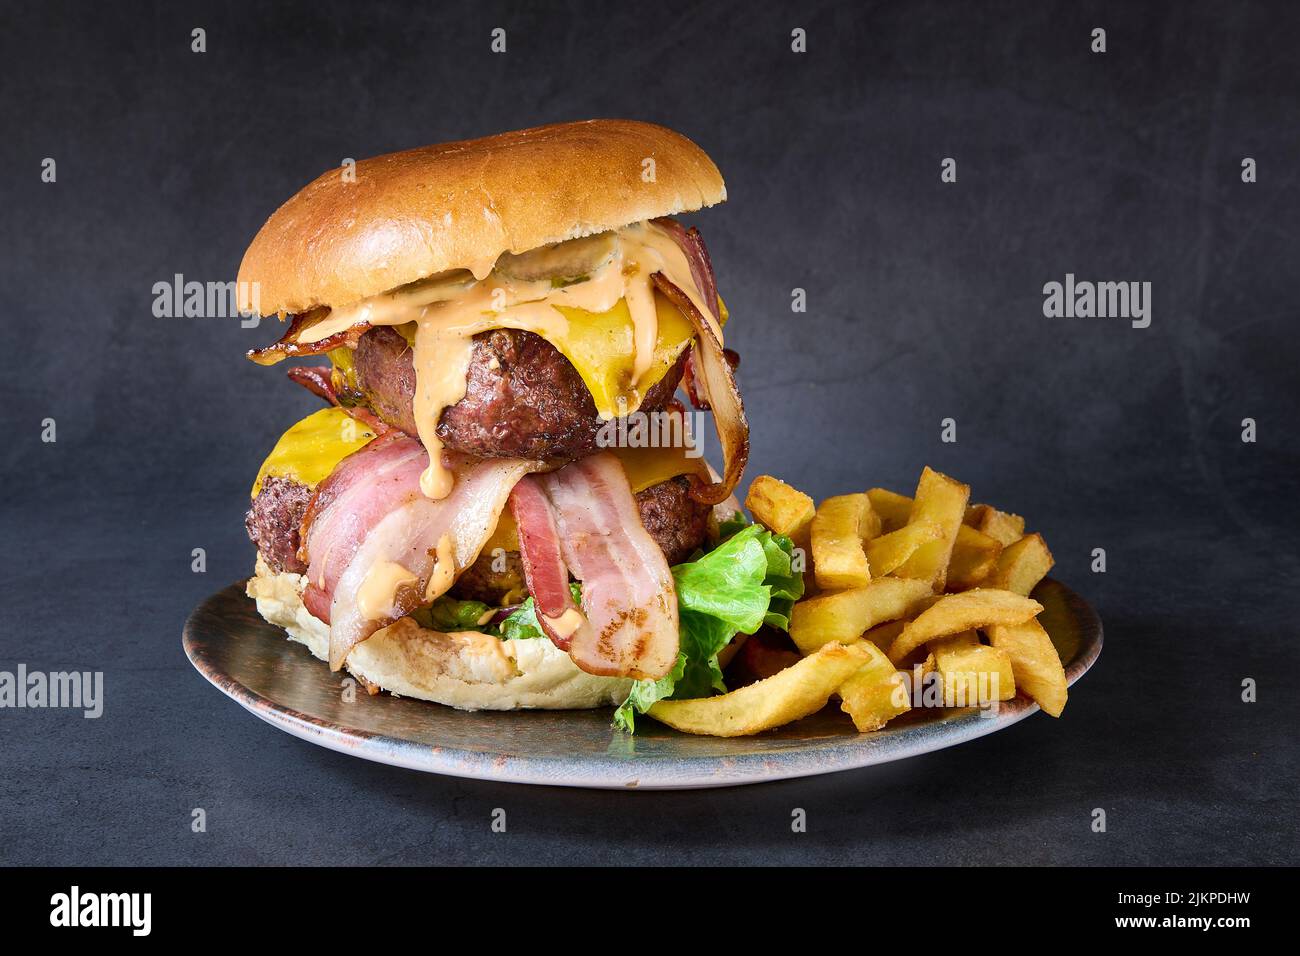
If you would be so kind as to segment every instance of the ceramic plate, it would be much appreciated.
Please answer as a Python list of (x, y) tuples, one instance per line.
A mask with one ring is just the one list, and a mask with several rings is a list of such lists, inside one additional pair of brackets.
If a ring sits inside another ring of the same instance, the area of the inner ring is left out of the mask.
[[(207, 680), (254, 715), (303, 740), (362, 758), (421, 771), (507, 782), (597, 788), (675, 789), (739, 785), (846, 770), (923, 754), (1001, 730), (1040, 709), (1022, 696), (1003, 703), (994, 717), (976, 711), (910, 712), (876, 733), (860, 735), (836, 706), (772, 732), (752, 737), (725, 739), (684, 735), (644, 718), (638, 722), (638, 733), (631, 738), (610, 728), (610, 710), (572, 711), (464, 712), (426, 702), (358, 692), (354, 702), (344, 702), (340, 676), (259, 616), (239, 583), (212, 595), (194, 611), (184, 627), (183, 646), (192, 663)], [(1046, 608), (1040, 618), (1064, 659), (1071, 686), (1095, 663), (1102, 645), (1102, 624), (1091, 607), (1066, 586), (1048, 578), (1032, 595)]]

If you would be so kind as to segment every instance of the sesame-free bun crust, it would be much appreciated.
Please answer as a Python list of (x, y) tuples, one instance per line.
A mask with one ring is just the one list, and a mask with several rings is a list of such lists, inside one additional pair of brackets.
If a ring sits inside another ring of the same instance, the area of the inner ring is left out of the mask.
[(447, 270), (480, 268), (505, 252), (516, 253), (658, 217), (691, 211), (725, 201), (725, 186), (717, 168), (705, 153), (686, 137), (658, 125), (628, 120), (593, 120), (546, 126), (390, 154), (356, 162), (354, 182), (344, 166), (323, 173), (279, 208), (259, 231), (243, 258), (238, 277), (241, 309), (266, 315), (301, 313), (319, 306), (338, 307)]
[[(593, 676), (580, 670), (566, 654), (547, 639), (504, 640), (478, 633), (444, 634), (423, 629), (410, 618), (402, 618), (353, 648), (344, 665), (353, 676), (398, 696), (430, 701), (465, 710), (584, 709), (615, 705), (623, 702), (633, 685), (630, 679)], [(246, 585), (263, 619), (285, 630), (288, 638), (306, 646), (316, 657), (328, 662), (329, 627), (308, 613), (300, 598), (307, 581), (303, 575), (272, 572), (259, 554), (255, 574)]]

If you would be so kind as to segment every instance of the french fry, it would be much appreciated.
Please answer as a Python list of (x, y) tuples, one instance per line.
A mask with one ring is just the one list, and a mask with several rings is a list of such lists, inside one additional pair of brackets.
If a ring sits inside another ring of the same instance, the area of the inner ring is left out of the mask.
[[(886, 536), (907, 527), (913, 503), (913, 498), (881, 488), (873, 488), (866, 492), (874, 510), (881, 518), (883, 531)], [(985, 549), (987, 536), (964, 522), (958, 529), (954, 546), (954, 556), (973, 550), (981, 552)], [(966, 516), (971, 515), (971, 508), (989, 508), (984, 505), (975, 505), (967, 509)], [(976, 555), (965, 555), (965, 559), (973, 563), (976, 559)], [(872, 573), (878, 576), (888, 572), (878, 571), (873, 566)]]
[(1001, 624), (1019, 624), (1034, 617), (1043, 610), (1042, 605), (1026, 597), (1005, 590), (976, 589), (943, 596), (906, 626), (890, 648), (889, 657), (897, 666), (923, 644), (968, 630), (979, 629)]
[(919, 676), (923, 678), (932, 673), (937, 669), (935, 653), (931, 652), (915, 667), (919, 668)]
[(865, 493), (838, 496), (826, 499), (816, 511), (811, 524), (811, 547), (817, 585), (824, 590), (837, 590), (867, 586), (872, 578), (863, 541), (879, 529), (879, 518), (875, 516)]
[(682, 732), (723, 737), (745, 736), (774, 728), (812, 714), (824, 707), (830, 697), (849, 677), (873, 660), (871, 653), (862, 644), (848, 645), (832, 643), (769, 678), (720, 696), (680, 701), (659, 701), (650, 708), (648, 715)]
[(863, 492), (863, 497), (866, 501), (863, 531), (863, 540), (864, 544), (868, 541), (878, 538), (881, 534), (882, 528), (882, 522), (879, 516), (875, 512), (869, 501)]
[(968, 525), (963, 525), (958, 533), (948, 567), (946, 590), (951, 591), (962, 591), (981, 586), (994, 570), (1003, 546), (998, 540)]
[(871, 574), (878, 577), (890, 574), (900, 566), (923, 544), (939, 539), (943, 533), (942, 526), (936, 522), (923, 521), (913, 524), (907, 524), (896, 530), (867, 541), (866, 553)]
[(1043, 711), (1054, 717), (1059, 717), (1066, 703), (1068, 695), (1067, 679), (1058, 653), (1048, 634), (1036, 620), (1030, 620), (1018, 625), (1003, 625), (990, 627), (987, 633), (992, 647), (1003, 650), (1009, 657), (1017, 687), (1037, 703)]
[[(955, 567), (956, 582), (951, 590), (959, 590), (978, 586), (1002, 588), (1028, 594), (1054, 563), (1041, 535), (1023, 535), (1024, 518), (983, 504), (975, 504), (965, 510), (962, 526), (958, 529), (949, 564), (950, 574)], [(878, 540), (887, 541), (889, 535), (907, 527), (913, 504), (913, 498), (882, 488), (872, 488), (866, 492), (874, 510), (881, 518), (884, 535)], [(986, 573), (990, 537), (1002, 544), (1004, 550), (995, 556), (996, 566)], [(869, 542), (868, 558), (872, 573), (878, 577), (891, 572), (878, 569), (872, 561)], [(1020, 550), (1007, 554), (1013, 544), (1020, 544)], [(1028, 591), (1021, 591), (1027, 581), (1031, 581)], [(1032, 577), (1041, 565), (1042, 569), (1037, 579)], [(1027, 544), (1028, 539), (1037, 539)]]
[(943, 686), (945, 706), (977, 706), (997, 700), (1008, 700), (1016, 694), (1016, 688), (1011, 659), (1005, 650), (980, 644), (974, 631), (967, 631), (936, 643), (933, 652)]
[(1025, 522), (1024, 517), (1001, 511), (987, 504), (977, 504), (967, 508), (964, 524), (993, 538), (1005, 547), (1020, 539), (1024, 534)]
[(845, 681), (839, 689), (842, 711), (849, 714), (859, 732), (875, 731), (884, 726), (888, 721), (910, 709), (905, 676), (897, 670), (884, 653), (871, 643), (864, 641), (860, 645), (869, 655), (871, 660)]
[(946, 646), (950, 648), (957, 647), (973, 646), (981, 643), (977, 630), (969, 629), (952, 635), (940, 641), (935, 642), (935, 652), (942, 646)]
[(794, 540), (806, 565), (805, 579), (812, 593), (794, 605), (788, 636), (803, 657), (797, 657), (783, 636), (769, 646), (756, 637), (727, 648), (736, 654), (729, 677), (753, 682), (720, 697), (656, 702), (649, 715), (686, 733), (731, 737), (757, 733), (815, 713), (836, 693), (860, 733), (873, 731), (910, 709), (909, 682), (925, 679), (926, 694), (941, 689), (946, 706), (984, 705), (1023, 692), (1048, 713), (1059, 717), (1069, 695), (1064, 668), (1049, 635), (1035, 618), (1044, 608), (1028, 596), (1055, 563), (1041, 534), (1024, 535), (1025, 519), (987, 504), (971, 504), (969, 487), (926, 466), (912, 498), (883, 488), (828, 498), (817, 508), (811, 498), (772, 476), (757, 477), (744, 501), (757, 522)]
[(863, 640), (868, 641), (887, 654), (891, 645), (897, 638), (908, 622), (904, 620), (897, 620), (878, 625), (866, 631), (862, 636)]
[(855, 641), (865, 632), (883, 622), (909, 616), (932, 593), (927, 582), (897, 578), (881, 578), (864, 587), (804, 599), (795, 604), (790, 621), (790, 636), (805, 655), (811, 654), (827, 643), (836, 642), (846, 644)]
[(987, 582), (988, 586), (1028, 596), (1054, 565), (1054, 560), (1041, 534), (1035, 533), (1020, 539), (1004, 549), (999, 557), (995, 568)]
[(940, 538), (922, 545), (895, 571), (896, 576), (927, 581), (935, 592), (941, 592), (945, 589), (947, 569), (958, 531), (961, 527), (970, 493), (969, 487), (926, 466), (922, 472), (909, 516), (909, 522), (936, 522), (941, 526), (942, 534)]
[(815, 506), (812, 498), (776, 478), (766, 475), (760, 475), (753, 480), (745, 499), (745, 505), (757, 521), (778, 534), (793, 538), (810, 524), (814, 516)]
[(876, 514), (880, 517), (882, 524), (882, 533), (888, 533), (898, 530), (908, 523), (912, 505), (912, 498), (881, 488), (872, 488), (866, 492)]

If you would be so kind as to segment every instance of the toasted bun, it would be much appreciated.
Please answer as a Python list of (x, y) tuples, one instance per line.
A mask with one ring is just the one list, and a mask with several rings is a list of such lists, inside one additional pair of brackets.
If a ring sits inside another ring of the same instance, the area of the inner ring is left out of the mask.
[[(478, 633), (444, 634), (423, 629), (407, 617), (378, 632), (352, 650), (345, 665), (354, 676), (399, 696), (436, 702), (464, 710), (585, 709), (622, 703), (631, 687), (631, 680), (594, 676), (581, 671), (566, 654), (548, 640), (504, 640)], [(259, 557), (255, 576), (248, 581), (247, 593), (256, 600), (258, 611), (268, 622), (285, 629), (290, 639), (302, 643), (320, 660), (328, 660), (329, 628), (305, 610), (300, 596), (307, 580), (301, 575), (272, 572)]]
[(338, 307), (441, 272), (490, 265), (502, 252), (516, 253), (658, 217), (699, 209), (725, 200), (725, 187), (717, 167), (694, 142), (661, 126), (628, 120), (590, 120), (542, 127), (390, 154), (357, 162), (353, 182), (342, 167), (325, 172), (278, 209), (257, 234), (244, 257), (237, 277), (241, 309), (266, 315), (301, 313), (318, 306)]

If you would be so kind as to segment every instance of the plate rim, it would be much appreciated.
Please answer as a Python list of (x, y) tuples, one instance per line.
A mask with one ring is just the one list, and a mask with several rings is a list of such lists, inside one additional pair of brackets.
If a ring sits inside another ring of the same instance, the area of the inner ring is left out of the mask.
[[(209, 604), (237, 588), (241, 599), (252, 602), (243, 592), (243, 580), (206, 596), (190, 613), (183, 628), (182, 645), (188, 659), (202, 677), (252, 715), (298, 739), (338, 752), (389, 766), (461, 778), (528, 785), (611, 790), (679, 790), (748, 785), (847, 771), (917, 756), (977, 739), (1012, 725), (1041, 710), (1037, 704), (1019, 695), (1001, 706), (996, 717), (981, 716), (975, 707), (900, 731), (920, 736), (903, 744), (897, 737), (881, 738), (845, 733), (844, 742), (812, 751), (793, 750), (779, 754), (739, 753), (733, 756), (683, 756), (643, 758), (605, 754), (568, 758), (582, 763), (581, 772), (558, 775), (553, 771), (565, 758), (546, 755), (525, 756), (448, 747), (431, 747), (407, 739), (346, 726), (304, 713), (258, 693), (224, 671), (195, 637), (196, 621)], [(1046, 578), (1061, 590), (1067, 604), (1089, 634), (1066, 668), (1067, 684), (1073, 686), (1097, 661), (1105, 638), (1097, 611), (1060, 580)], [(317, 659), (304, 657), (303, 666), (321, 665)]]

